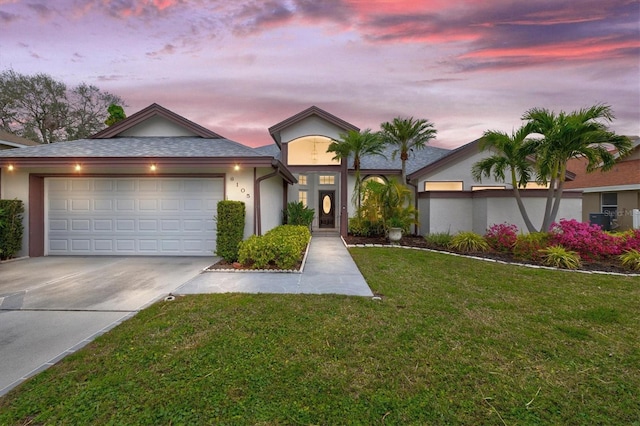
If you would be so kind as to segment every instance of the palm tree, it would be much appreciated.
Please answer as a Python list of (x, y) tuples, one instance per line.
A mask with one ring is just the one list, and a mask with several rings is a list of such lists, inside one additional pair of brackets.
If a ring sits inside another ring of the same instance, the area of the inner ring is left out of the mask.
[(371, 129), (367, 129), (361, 132), (351, 130), (346, 133), (340, 135), (340, 140), (332, 142), (326, 151), (336, 153), (332, 160), (348, 160), (351, 156), (353, 159), (353, 168), (355, 172), (354, 199), (358, 211), (360, 210), (362, 198), (362, 192), (361, 188), (362, 184), (360, 173), (361, 165), (361, 157), (369, 155), (383, 155), (384, 143), (379, 134), (371, 132)]
[(407, 185), (406, 170), (406, 162), (409, 158), (409, 153), (414, 150), (423, 149), (430, 140), (435, 138), (437, 131), (434, 127), (434, 124), (425, 119), (404, 118), (398, 117), (391, 122), (386, 122), (381, 124), (382, 133), (386, 143), (396, 146), (391, 156), (394, 160), (399, 153), (402, 164), (402, 184)]
[(536, 230), (529, 217), (521, 197), (519, 188), (526, 185), (534, 172), (534, 164), (528, 158), (536, 149), (536, 142), (527, 139), (531, 132), (530, 126), (525, 125), (510, 135), (506, 133), (497, 131), (485, 131), (480, 142), (480, 151), (491, 149), (494, 154), (474, 164), (472, 168), (472, 175), (475, 180), (480, 182), (483, 176), (488, 177), (493, 176), (497, 181), (506, 182), (508, 172), (511, 183), (518, 207), (529, 232), (535, 232)]
[(598, 169), (604, 171), (610, 170), (616, 162), (616, 157), (610, 148), (615, 148), (620, 157), (630, 152), (632, 145), (629, 137), (617, 135), (608, 130), (606, 123), (612, 122), (615, 117), (610, 106), (599, 104), (569, 113), (561, 112), (557, 115), (553, 112), (546, 109), (534, 108), (524, 114), (523, 119), (529, 120), (532, 132), (543, 135), (536, 156), (539, 181), (549, 184), (549, 188), (542, 227), (540, 231), (546, 231), (554, 221), (558, 213), (566, 175), (566, 163), (573, 158), (584, 158), (588, 161), (587, 166), (587, 173)]

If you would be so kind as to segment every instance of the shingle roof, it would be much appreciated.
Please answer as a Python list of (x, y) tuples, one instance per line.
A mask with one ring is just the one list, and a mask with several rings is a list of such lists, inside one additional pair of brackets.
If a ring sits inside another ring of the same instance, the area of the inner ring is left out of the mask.
[(253, 149), (261, 155), (269, 156), (272, 156), (277, 159), (281, 159), (281, 150), (275, 143), (273, 144), (267, 145), (255, 148)]
[(0, 151), (0, 158), (52, 158), (113, 157), (247, 157), (267, 156), (251, 148), (227, 139), (214, 139), (194, 137), (129, 137), (125, 138), (99, 139), (85, 139)]
[[(426, 146), (424, 149), (412, 151), (406, 164), (407, 174), (412, 173), (428, 164), (432, 163), (452, 152), (447, 149), (430, 146)], [(361, 157), (361, 169), (368, 170), (368, 169), (391, 170), (401, 170), (401, 163), (400, 156), (396, 155), (396, 159), (392, 159), (392, 153), (396, 148), (392, 146), (387, 146), (384, 151), (384, 157), (376, 155)], [(352, 164), (352, 160), (350, 159), (349, 167), (351, 168)]]

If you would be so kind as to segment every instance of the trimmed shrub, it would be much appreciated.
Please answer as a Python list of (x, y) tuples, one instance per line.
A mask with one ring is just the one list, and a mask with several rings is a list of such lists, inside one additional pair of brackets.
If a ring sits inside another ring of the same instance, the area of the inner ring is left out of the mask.
[(284, 224), (295, 225), (301, 225), (309, 227), (312, 225), (313, 219), (315, 214), (314, 210), (306, 206), (301, 202), (288, 202), (286, 210), (283, 211), (283, 218)]
[(460, 232), (453, 236), (448, 246), (449, 248), (463, 253), (472, 252), (485, 252), (489, 250), (489, 246), (482, 236), (473, 232)]
[(22, 249), (22, 239), (24, 230), (22, 221), (24, 210), (24, 203), (20, 200), (0, 200), (0, 259), (6, 259), (13, 258)]
[(265, 269), (269, 268), (286, 269), (293, 269), (301, 259), (303, 251), (309, 242), (311, 235), (309, 228), (303, 225), (282, 225), (271, 230), (262, 236), (256, 236), (254, 235), (239, 244), (238, 260), (242, 265), (255, 269)]
[(555, 245), (541, 250), (543, 257), (543, 265), (568, 269), (576, 269), (581, 266), (580, 256), (577, 252), (569, 250), (561, 246)]
[(548, 233), (536, 232), (533, 233), (517, 235), (516, 241), (513, 247), (513, 254), (515, 258), (537, 262), (542, 261), (543, 256), (541, 250), (548, 247)]
[(217, 203), (217, 215), (215, 219), (217, 223), (216, 255), (221, 257), (226, 261), (230, 263), (238, 260), (238, 247), (244, 236), (245, 217), (246, 213), (244, 202), (238, 201), (224, 200)]
[(505, 253), (511, 253), (516, 243), (518, 234), (518, 229), (516, 225), (505, 223), (501, 224), (494, 224), (488, 229), (484, 237), (487, 242), (492, 249), (498, 252)]

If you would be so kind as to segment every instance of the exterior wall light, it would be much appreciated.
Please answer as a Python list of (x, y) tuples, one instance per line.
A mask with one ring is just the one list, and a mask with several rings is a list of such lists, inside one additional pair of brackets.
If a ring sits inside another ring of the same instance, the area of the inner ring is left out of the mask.
[(74, 168), (76, 172), (82, 171), (81, 170), (82, 168), (80, 164), (76, 164)]
[(9, 164), (8, 167), (8, 171), (12, 171), (14, 170), (14, 166), (11, 164)]
[(234, 171), (238, 171), (240, 170), (240, 166), (237, 164), (235, 164), (234, 169)]
[(150, 167), (150, 171), (154, 172), (158, 169), (157, 168), (156, 164), (151, 164)]

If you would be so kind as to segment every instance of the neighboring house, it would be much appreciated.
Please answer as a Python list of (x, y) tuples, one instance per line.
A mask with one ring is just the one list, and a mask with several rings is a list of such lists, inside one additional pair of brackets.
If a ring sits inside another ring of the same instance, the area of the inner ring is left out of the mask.
[(253, 149), (229, 140), (158, 105), (154, 104), (87, 139), (0, 151), (1, 170), (0, 193), (1, 198), (18, 198), (25, 202), (25, 229), (22, 255), (213, 255), (216, 237), (214, 218), (218, 201), (225, 199), (245, 201), (246, 205), (245, 236), (270, 229), (280, 223), (280, 214), (286, 200), (286, 187), (296, 180), (283, 164), (271, 156), (261, 154)]
[(27, 146), (36, 146), (41, 144), (30, 140), (13, 134), (0, 129), (0, 150), (10, 149), (17, 148), (21, 148)]
[[(317, 211), (312, 226), (313, 230), (327, 230), (346, 236), (349, 218), (356, 213), (351, 201), (355, 178), (351, 160), (335, 161), (326, 148), (343, 133), (358, 127), (315, 106), (309, 108), (268, 128), (275, 143), (264, 147), (252, 148), (229, 140), (158, 105), (154, 104), (86, 139), (0, 151), (0, 197), (22, 199), (25, 203), (25, 234), (21, 255), (211, 255), (215, 248), (215, 217), (217, 202), (224, 199), (244, 201), (246, 206), (245, 236), (263, 233), (281, 223), (283, 210), (289, 201), (300, 201)], [(489, 179), (481, 184), (472, 181), (471, 170), (472, 164), (488, 154), (479, 152), (477, 141), (452, 151), (431, 146), (412, 152), (407, 164), (409, 183), (415, 190), (421, 223), (415, 232), (425, 233), (467, 230), (483, 233), (493, 223), (510, 222), (523, 228), (515, 200), (507, 185)], [(383, 156), (362, 157), (361, 174), (365, 179), (400, 179), (401, 160), (392, 158), (393, 147), (388, 147)], [(580, 217), (580, 194), (567, 192), (559, 217), (571, 218)], [(534, 208), (542, 212), (546, 191), (529, 189), (523, 192), (533, 220), (538, 220)]]
[(567, 167), (576, 174), (575, 180), (565, 183), (565, 188), (582, 191), (583, 195), (582, 221), (589, 222), (591, 214), (605, 214), (610, 220), (612, 230), (625, 230), (633, 228), (633, 210), (640, 210), (640, 137), (632, 137), (633, 147), (629, 155), (619, 159), (612, 169), (606, 172), (598, 171), (587, 173), (586, 168), (587, 162), (583, 159), (574, 159), (569, 162)]

